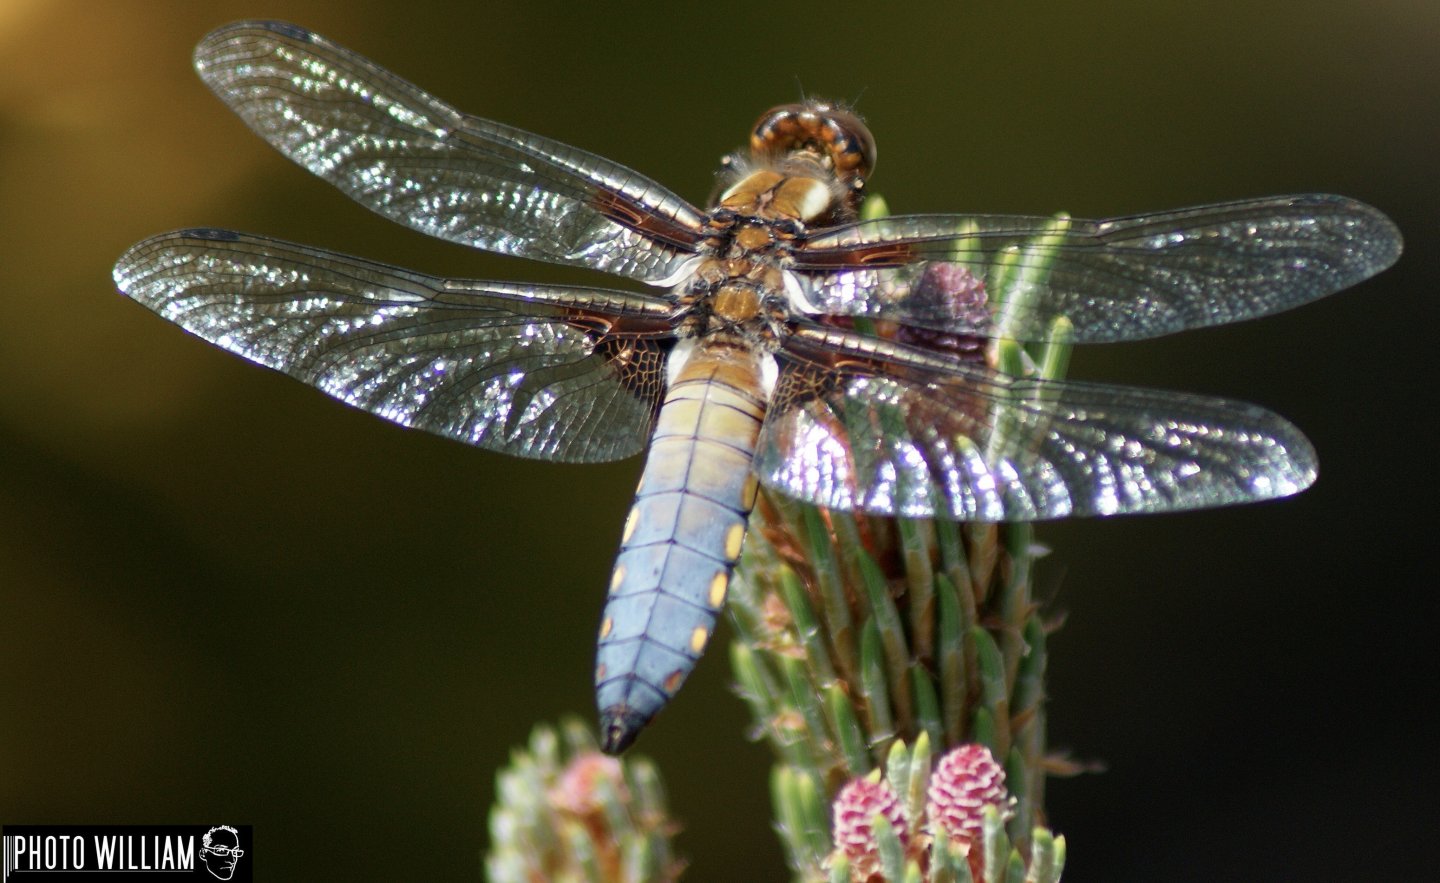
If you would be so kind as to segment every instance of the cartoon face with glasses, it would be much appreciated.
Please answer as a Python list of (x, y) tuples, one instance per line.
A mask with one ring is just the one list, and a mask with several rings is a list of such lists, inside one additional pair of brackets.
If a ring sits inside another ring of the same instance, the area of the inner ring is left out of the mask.
[(220, 880), (229, 880), (233, 876), (237, 862), (244, 854), (244, 850), (240, 849), (237, 829), (226, 825), (221, 825), (209, 829), (202, 839), (202, 846), (200, 856), (210, 874)]

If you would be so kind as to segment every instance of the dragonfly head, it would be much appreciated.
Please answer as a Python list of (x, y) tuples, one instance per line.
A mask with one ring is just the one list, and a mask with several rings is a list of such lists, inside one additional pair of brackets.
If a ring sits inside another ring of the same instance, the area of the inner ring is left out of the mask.
[(843, 184), (858, 189), (873, 169), (876, 158), (875, 141), (868, 128), (857, 115), (845, 108), (825, 102), (810, 100), (806, 102), (782, 105), (768, 111), (757, 121), (750, 138), (751, 153), (756, 160), (772, 162), (788, 159), (808, 159), (831, 171)]

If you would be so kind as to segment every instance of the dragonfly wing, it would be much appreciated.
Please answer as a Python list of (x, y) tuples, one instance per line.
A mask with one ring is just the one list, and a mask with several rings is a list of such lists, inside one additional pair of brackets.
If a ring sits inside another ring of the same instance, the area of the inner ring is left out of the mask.
[(1258, 317), (1294, 307), (1360, 282), (1395, 263), (1403, 244), (1392, 221), (1370, 206), (1339, 196), (1304, 195), (1274, 197), (1100, 221), (1008, 216), (895, 216), (818, 232), (795, 251), (794, 272), (811, 312), (888, 320), (949, 333), (997, 336), (1033, 341), (1047, 340), (1056, 317), (1068, 318), (1077, 343), (1135, 340)]
[(795, 498), (827, 508), (881, 515), (987, 521), (1030, 521), (1067, 516), (1157, 512), (1216, 506), (1290, 495), (1312, 484), (1316, 471), (1313, 449), (1299, 431), (1281, 418), (1255, 406), (1227, 400), (1124, 387), (1011, 378), (985, 367), (829, 328), (800, 329), (782, 356), (781, 372), (759, 442), (755, 467), (763, 483)]
[(122, 292), (203, 339), (253, 361), (295, 377), (351, 405), (398, 423), (513, 455), (569, 462), (606, 461), (630, 456), (642, 450), (662, 392), (671, 305), (664, 299), (621, 292), (533, 285), (445, 280), (304, 246), (229, 231), (189, 230), (156, 236), (131, 248), (116, 264), (113, 278)]
[(273, 22), (243, 22), (211, 32), (196, 48), (195, 65), (205, 83), (259, 135), (288, 157), (383, 216), (439, 238), (501, 253), (602, 270), (651, 284), (670, 284), (693, 256), (704, 217), (692, 206), (651, 180), (603, 158), (518, 129), (462, 113), (361, 56), (297, 26)]

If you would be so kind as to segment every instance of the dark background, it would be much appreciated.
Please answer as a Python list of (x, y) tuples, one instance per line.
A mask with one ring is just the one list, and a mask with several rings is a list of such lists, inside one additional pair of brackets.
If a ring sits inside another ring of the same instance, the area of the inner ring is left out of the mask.
[[(188, 66), (191, 47), (209, 28), (239, 17), (283, 16), (349, 45), (461, 108), (571, 142), (641, 170), (697, 202), (709, 193), (715, 163), (763, 109), (806, 93), (856, 99), (881, 147), (875, 186), (897, 210), (1112, 215), (1283, 192), (1340, 192), (1378, 205), (1405, 230), (1408, 252), (1396, 269), (1354, 291), (1260, 323), (1078, 353), (1072, 375), (1246, 398), (1282, 412), (1306, 431), (1323, 459), (1319, 484), (1297, 499), (1225, 511), (1044, 526), (1040, 586), (1069, 617), (1052, 643), (1051, 740), (1110, 771), (1051, 784), (1051, 822), (1070, 839), (1071, 881), (1431, 879), (1436, 813), (1432, 559), (1435, 443), (1436, 164), (1440, 117), (1440, 5), (1411, 2), (798, 4), (473, 4), (448, 10), (412, 3), (7, 3), (0, 7), (0, 725), (0, 821), (15, 823), (253, 823), (262, 879), (471, 879), (477, 875), (495, 772), (536, 721), (591, 711), (589, 675), (603, 589), (639, 462), (583, 468), (514, 461), (394, 427), (196, 341), (112, 292), (110, 265), (127, 246), (149, 234), (190, 225), (234, 226), (448, 275), (581, 282), (597, 277), (473, 253), (413, 234), (366, 212), (268, 149), (203, 88)], [(664, 769), (694, 881), (785, 878), (769, 819), (766, 753), (752, 743), (719, 646), (639, 746)]]

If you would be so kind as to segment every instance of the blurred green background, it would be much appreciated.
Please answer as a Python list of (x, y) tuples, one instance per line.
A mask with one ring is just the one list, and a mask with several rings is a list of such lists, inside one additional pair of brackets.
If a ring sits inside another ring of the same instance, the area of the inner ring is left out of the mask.
[[(1296, 499), (1226, 511), (1047, 525), (1039, 587), (1069, 619), (1052, 643), (1051, 741), (1110, 770), (1051, 784), (1050, 820), (1071, 841), (1070, 881), (1434, 879), (1436, 813), (1434, 567), (1424, 556), (1436, 505), (1437, 148), (1440, 143), (1440, 5), (1433, 1), (1264, 3), (554, 4), (35, 2), (0, 2), (0, 721), (0, 823), (253, 823), (260, 879), (475, 879), (496, 769), (536, 721), (591, 711), (590, 668), (603, 589), (639, 462), (585, 468), (514, 461), (394, 427), (196, 341), (112, 292), (110, 265), (127, 246), (152, 233), (192, 225), (232, 226), (455, 276), (583, 282), (597, 278), (435, 243), (366, 212), (266, 147), (204, 89), (189, 67), (190, 48), (209, 28), (240, 17), (286, 17), (349, 45), (463, 109), (562, 139), (639, 169), (698, 202), (710, 192), (714, 167), (764, 108), (808, 93), (857, 101), (880, 143), (875, 187), (897, 210), (1112, 215), (1283, 192), (1338, 191), (1379, 205), (1405, 230), (1408, 253), (1395, 270), (1353, 292), (1259, 323), (1077, 353), (1072, 375), (1245, 398), (1278, 410), (1308, 432), (1323, 460), (1318, 486)], [(785, 879), (768, 816), (766, 753), (751, 743), (721, 645), (639, 744), (665, 771), (694, 881)]]

